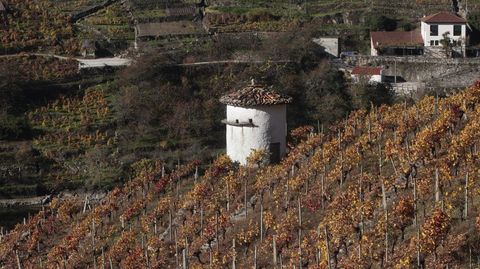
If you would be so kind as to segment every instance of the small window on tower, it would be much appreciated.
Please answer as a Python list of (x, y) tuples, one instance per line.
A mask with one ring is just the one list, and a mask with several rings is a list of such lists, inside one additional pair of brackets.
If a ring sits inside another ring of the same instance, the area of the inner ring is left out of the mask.
[(235, 121), (238, 125), (239, 121), (237, 118)]
[(249, 119), (249, 123), (252, 124), (253, 124), (253, 119)]

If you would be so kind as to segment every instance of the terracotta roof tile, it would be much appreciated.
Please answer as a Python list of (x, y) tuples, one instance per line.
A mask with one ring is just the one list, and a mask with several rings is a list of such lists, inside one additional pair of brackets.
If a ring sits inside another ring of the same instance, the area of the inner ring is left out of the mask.
[(395, 31), (393, 32), (371, 32), (371, 38), (373, 42), (373, 45), (375, 48), (393, 46), (423, 46), (423, 39), (421, 35), (420, 31), (411, 31), (407, 32)]
[(466, 20), (460, 17), (453, 13), (449, 12), (441, 12), (428, 16), (422, 18), (421, 21), (428, 23), (466, 23)]
[(244, 107), (251, 106), (266, 105), (270, 105), (287, 104), (292, 102), (292, 98), (288, 96), (278, 93), (270, 89), (272, 88), (267, 88), (263, 85), (256, 84), (250, 85), (240, 90), (235, 91), (228, 94), (220, 98), (220, 102), (227, 105), (240, 106)]
[(376, 67), (360, 66), (356, 66), (358, 67), (354, 67), (351, 73), (351, 74), (358, 75), (381, 75), (382, 69), (381, 67)]

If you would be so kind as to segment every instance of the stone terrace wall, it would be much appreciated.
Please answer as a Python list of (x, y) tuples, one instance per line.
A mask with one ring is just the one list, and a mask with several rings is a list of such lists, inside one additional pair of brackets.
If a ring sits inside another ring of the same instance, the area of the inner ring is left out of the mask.
[(391, 76), (397, 75), (409, 82), (424, 82), (428, 85), (435, 85), (441, 87), (463, 87), (471, 85), (480, 78), (480, 58), (459, 58), (445, 59), (421, 57), (403, 57), (381, 56), (351, 56), (344, 59), (348, 64), (356, 66), (358, 65), (362, 66), (366, 65), (377, 66), (381, 66), (385, 68), (384, 75)]

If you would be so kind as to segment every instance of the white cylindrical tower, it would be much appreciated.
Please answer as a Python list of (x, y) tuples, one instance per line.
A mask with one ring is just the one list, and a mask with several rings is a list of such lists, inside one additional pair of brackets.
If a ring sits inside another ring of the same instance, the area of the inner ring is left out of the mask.
[(227, 118), (222, 122), (226, 124), (226, 132), (227, 154), (233, 161), (236, 161), (243, 165), (246, 164), (247, 157), (251, 154), (252, 150), (265, 150), (270, 153), (270, 162), (276, 163), (286, 154), (286, 137), (287, 133), (286, 112), (286, 105), (293, 100), (289, 97), (278, 93), (262, 85), (256, 84), (253, 81), (251, 85), (222, 97), (220, 101), (227, 106)]

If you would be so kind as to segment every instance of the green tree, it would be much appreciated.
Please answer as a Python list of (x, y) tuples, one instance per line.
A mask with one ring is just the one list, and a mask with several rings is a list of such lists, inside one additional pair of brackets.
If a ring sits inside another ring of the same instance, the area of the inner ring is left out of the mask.
[(369, 109), (373, 103), (374, 106), (379, 106), (383, 104), (392, 104), (394, 100), (394, 93), (392, 89), (387, 85), (383, 83), (368, 83), (368, 81), (361, 80), (360, 83), (354, 84), (351, 88), (352, 102), (355, 109), (360, 109), (362, 108)]
[(384, 15), (380, 15), (379, 13), (370, 13), (366, 14), (366, 24), (368, 28), (372, 31), (394, 31), (397, 27), (397, 21), (388, 17)]
[(311, 122), (319, 121), (325, 124), (330, 124), (339, 119), (343, 118), (352, 108), (350, 96), (348, 92), (345, 78), (343, 72), (334, 69), (326, 63), (324, 63), (309, 73), (305, 79), (305, 93), (306, 113)]
[(453, 46), (452, 41), (449, 35), (450, 35), (450, 32), (446, 32), (441, 36), (443, 37), (440, 41), (441, 44), (443, 48), (445, 55), (445, 57), (450, 58), (452, 54)]

